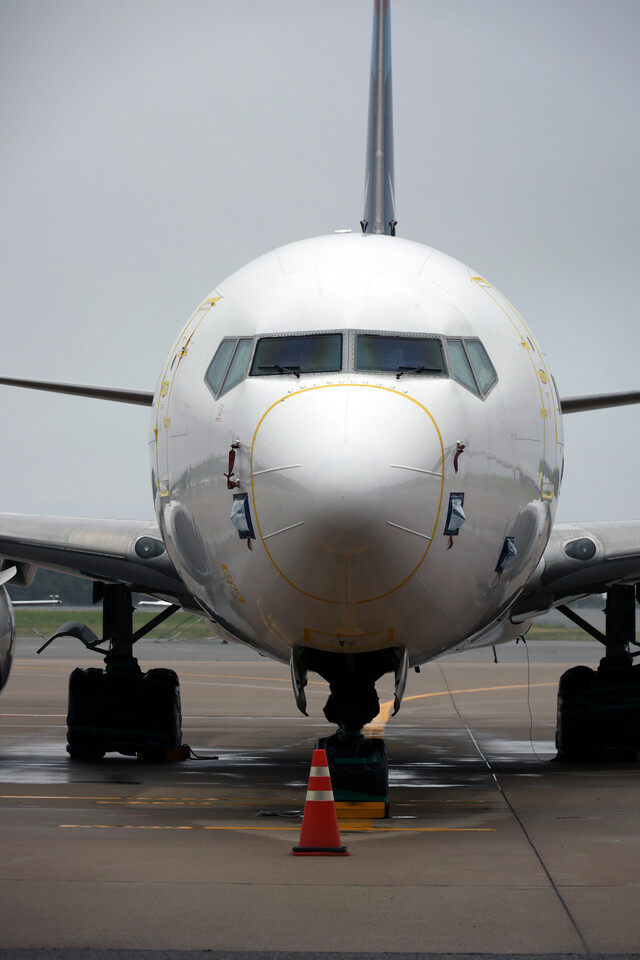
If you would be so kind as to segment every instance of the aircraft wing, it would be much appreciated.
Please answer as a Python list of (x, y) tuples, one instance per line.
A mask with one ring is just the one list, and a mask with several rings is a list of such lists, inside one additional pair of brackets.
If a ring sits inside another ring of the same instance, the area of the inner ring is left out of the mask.
[(541, 561), (511, 610), (511, 618), (517, 622), (546, 612), (551, 608), (590, 595), (605, 592), (612, 584), (640, 584), (640, 520), (584, 523), (559, 523), (555, 525)]
[(4, 566), (17, 566), (18, 572), (11, 582), (16, 585), (28, 585), (39, 567), (109, 583), (123, 583), (134, 591), (167, 599), (189, 609), (199, 609), (177, 572), (165, 549), (157, 524), (146, 521), (137, 521), (33, 516), (5, 513), (0, 515), (0, 558), (5, 561)]

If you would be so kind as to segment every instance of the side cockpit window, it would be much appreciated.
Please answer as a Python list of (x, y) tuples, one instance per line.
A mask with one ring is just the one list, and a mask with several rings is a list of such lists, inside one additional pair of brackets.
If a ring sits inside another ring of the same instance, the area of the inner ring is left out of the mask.
[(463, 385), (477, 396), (485, 397), (497, 380), (497, 374), (482, 343), (476, 339), (447, 338), (447, 345), (452, 375), (454, 379)]
[(245, 375), (253, 344), (253, 339), (244, 338), (240, 339), (226, 339), (222, 341), (208, 368), (205, 379), (215, 395), (219, 396), (225, 393), (242, 380)]
[(219, 393), (232, 356), (238, 341), (234, 339), (228, 339), (222, 341), (211, 362), (207, 370), (206, 377), (206, 381), (216, 396)]
[(479, 340), (471, 339), (466, 341), (466, 347), (481, 391), (485, 396), (497, 379), (497, 375), (495, 370), (482, 343)]
[(231, 389), (244, 378), (253, 346), (253, 339), (240, 339), (238, 342), (224, 379), (222, 392), (225, 393)]
[(249, 376), (292, 375), (299, 378), (301, 374), (340, 372), (342, 367), (343, 338), (341, 333), (329, 334), (293, 335), (262, 337), (258, 341)]
[(452, 374), (454, 379), (461, 383), (474, 393), (479, 396), (480, 392), (473, 373), (470, 362), (461, 339), (448, 339), (447, 342)]
[(420, 337), (385, 334), (359, 333), (356, 337), (355, 360), (355, 370), (361, 372), (388, 372), (395, 373), (397, 378), (406, 374), (446, 376), (446, 370), (441, 341), (433, 337)]

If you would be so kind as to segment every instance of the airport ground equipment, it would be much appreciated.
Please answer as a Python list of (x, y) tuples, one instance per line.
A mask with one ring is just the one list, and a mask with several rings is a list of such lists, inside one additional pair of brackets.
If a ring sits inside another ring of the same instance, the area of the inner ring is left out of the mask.
[(389, 816), (389, 791), (387, 750), (384, 739), (364, 736), (361, 731), (340, 728), (336, 734), (319, 740), (316, 747), (326, 751), (335, 800), (341, 816), (383, 818)]

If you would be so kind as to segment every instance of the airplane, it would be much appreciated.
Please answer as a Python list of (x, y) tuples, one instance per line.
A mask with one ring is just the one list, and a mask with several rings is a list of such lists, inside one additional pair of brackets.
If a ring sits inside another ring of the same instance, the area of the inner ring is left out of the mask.
[(95, 600), (104, 606), (101, 638), (80, 622), (63, 624), (53, 636), (71, 635), (105, 658), (105, 668), (74, 671), (70, 677), (68, 752), (73, 760), (95, 760), (110, 751), (156, 757), (181, 745), (179, 682), (172, 670), (140, 671), (133, 645), (149, 628), (133, 631), (131, 592), (142, 592), (168, 604), (152, 624), (181, 609), (206, 616), (218, 633), (289, 665), (296, 706), (305, 714), (308, 672), (318, 673), (330, 686), (324, 715), (343, 735), (345, 755), (380, 708), (376, 684), (385, 673), (395, 676), (395, 713), (400, 707), (409, 671), (447, 652), (501, 643), (525, 635), (531, 620), (556, 606), (591, 634), (595, 632), (566, 604), (594, 593), (608, 594), (601, 668), (572, 667), (560, 680), (557, 743), (561, 759), (633, 758), (640, 747), (633, 655), (636, 591), (640, 576), (640, 521), (575, 524), (554, 522), (564, 467), (563, 415), (640, 402), (640, 391), (560, 398), (543, 353), (527, 323), (488, 279), (440, 251), (399, 236), (395, 217), (389, 0), (375, 0), (364, 209), (360, 233), (342, 232), (284, 245), (246, 265), (215, 287), (191, 315), (169, 352), (154, 392), (1, 377), (1, 384), (147, 406), (151, 412), (149, 442), (156, 523), (0, 514), (0, 688), (7, 682), (16, 640), (12, 606), (4, 585), (28, 585), (39, 566), (92, 579)]

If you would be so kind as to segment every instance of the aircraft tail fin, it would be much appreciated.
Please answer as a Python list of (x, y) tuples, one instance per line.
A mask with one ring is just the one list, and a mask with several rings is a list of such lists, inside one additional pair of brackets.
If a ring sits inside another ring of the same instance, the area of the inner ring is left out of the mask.
[(364, 233), (395, 235), (395, 218), (393, 140), (390, 21), (390, 0), (374, 0), (372, 55), (366, 164), (364, 213), (361, 225)]

